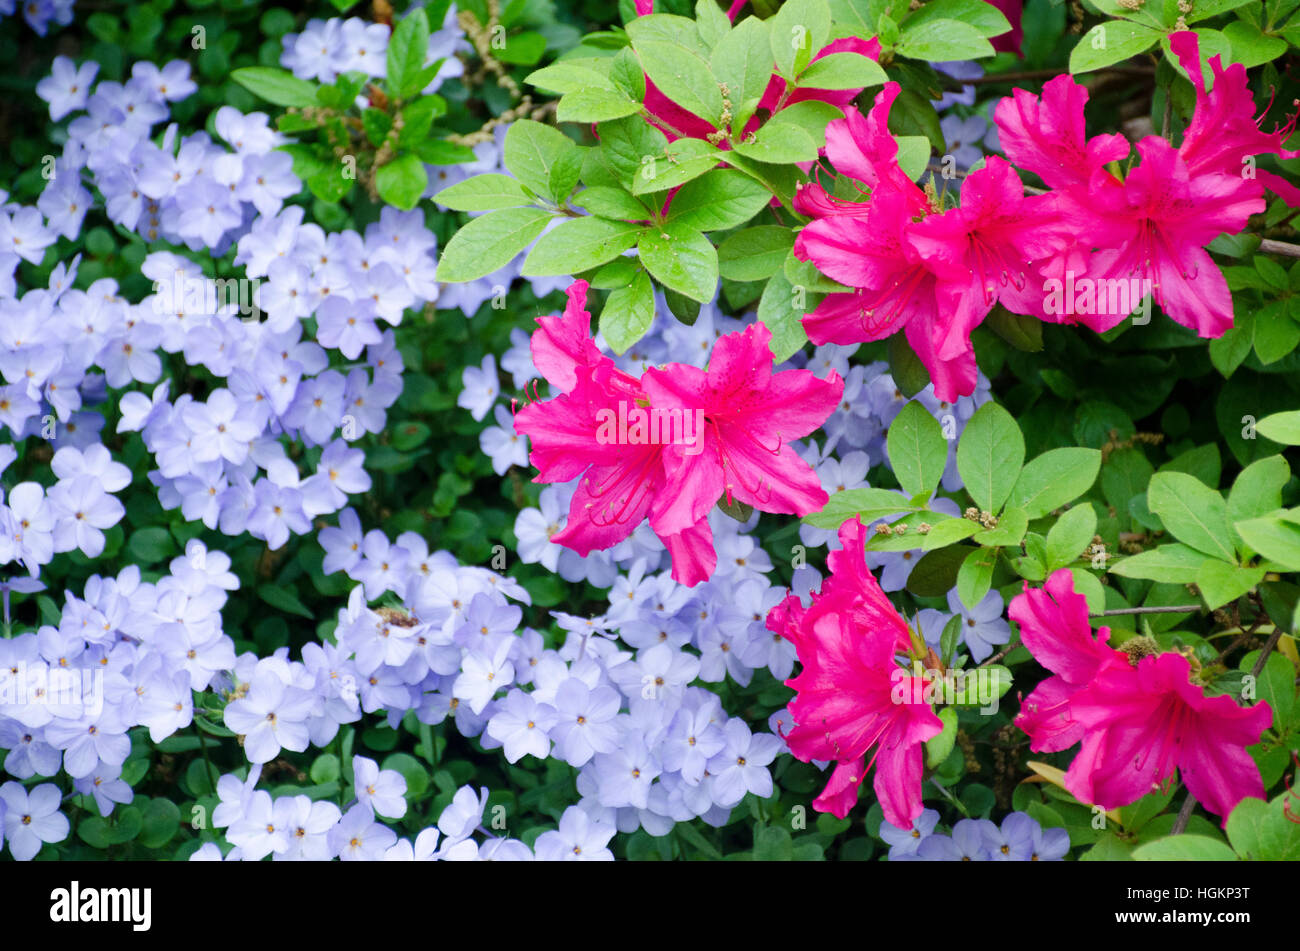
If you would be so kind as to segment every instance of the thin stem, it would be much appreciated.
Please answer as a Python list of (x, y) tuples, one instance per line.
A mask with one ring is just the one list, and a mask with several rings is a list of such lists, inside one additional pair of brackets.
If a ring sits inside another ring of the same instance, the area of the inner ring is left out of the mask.
[(205, 738), (198, 726), (197, 720), (192, 720), (191, 726), (195, 735), (199, 742), (208, 776), (208, 782), (215, 791), (214, 769), (209, 754)]
[(1196, 612), (1200, 610), (1200, 604), (1190, 605), (1160, 606), (1152, 606), (1118, 609), (1112, 609), (1089, 615), (1090, 618), (1096, 617), (1126, 615), (1138, 615), (1152, 613), (1185, 613)]
[(930, 781), (937, 790), (966, 817), (970, 819), (970, 814), (966, 807), (957, 799), (941, 784), (934, 777), (930, 777)]
[(1266, 663), (1269, 655), (1277, 643), (1283, 633), (1280, 628), (1275, 628), (1269, 639), (1265, 644), (1251, 672), (1253, 677), (1258, 678)]
[(1185, 831), (1196, 803), (1195, 798), (1189, 791), (1171, 830), (1171, 835), (1176, 835), (1181, 834)]
[(1283, 242), (1266, 238), (1262, 239), (1258, 251), (1265, 253), (1271, 253), (1286, 257), (1296, 258), (1300, 258), (1300, 245)]

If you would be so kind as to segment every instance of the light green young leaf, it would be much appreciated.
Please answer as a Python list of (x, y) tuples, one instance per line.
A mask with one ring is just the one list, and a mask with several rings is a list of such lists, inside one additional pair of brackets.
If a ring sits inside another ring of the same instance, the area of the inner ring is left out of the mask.
[(655, 305), (653, 287), (645, 271), (638, 271), (628, 286), (613, 291), (609, 296), (600, 316), (599, 325), (600, 331), (616, 354), (622, 354), (644, 336), (652, 324), (655, 314)]
[(1072, 447), (1050, 450), (1030, 461), (1019, 474), (1007, 502), (1009, 506), (1023, 508), (1032, 521), (1076, 499), (1088, 491), (1094, 483), (1101, 464), (1101, 454), (1098, 450)]
[(716, 292), (719, 279), (717, 253), (712, 243), (700, 232), (674, 223), (669, 223), (661, 228), (652, 227), (642, 233), (638, 245), (640, 258), (650, 274), (664, 286), (703, 303), (711, 299)]
[(457, 283), (473, 280), (491, 273), (507, 264), (543, 231), (552, 214), (543, 209), (524, 207), (494, 211), (471, 220), (452, 237), (446, 245), (438, 262), (438, 280), (447, 283)]
[(906, 404), (890, 425), (887, 434), (887, 449), (891, 467), (903, 491), (914, 497), (932, 494), (943, 475), (948, 456), (948, 443), (937, 420), (918, 402), (913, 401)]
[(645, 230), (644, 225), (589, 216), (566, 220), (542, 236), (525, 259), (520, 273), (526, 277), (570, 275), (591, 269), (617, 257), (637, 243), (637, 239)]
[(1221, 495), (1193, 476), (1177, 472), (1158, 472), (1152, 478), (1148, 488), (1147, 501), (1150, 510), (1159, 517), (1165, 528), (1182, 542), (1224, 561), (1235, 562), (1227, 516), (1226, 503)]
[(1091, 542), (1096, 531), (1097, 517), (1092, 505), (1085, 502), (1072, 508), (1063, 514), (1048, 532), (1046, 539), (1047, 568), (1048, 572), (1067, 566), (1078, 558)]
[(982, 510), (996, 513), (1008, 499), (1019, 477), (1025, 454), (1024, 439), (1016, 422), (1004, 408), (992, 401), (981, 406), (966, 425), (957, 448), (957, 466), (969, 495)]

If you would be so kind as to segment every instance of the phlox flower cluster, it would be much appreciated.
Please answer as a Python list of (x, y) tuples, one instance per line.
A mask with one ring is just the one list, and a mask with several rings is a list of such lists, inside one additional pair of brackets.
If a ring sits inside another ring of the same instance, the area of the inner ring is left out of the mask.
[[(0, 641), (0, 748), (6, 749), (3, 771), (19, 780), (55, 776), (62, 770), (73, 780), (74, 790), (94, 800), (101, 816), (133, 798), (132, 789), (120, 776), (131, 749), (130, 728), (144, 726), (155, 744), (192, 724), (195, 692), (222, 684), (225, 671), (236, 665), (233, 641), (223, 632), (221, 613), (229, 592), (239, 587), (228, 557), (192, 539), (158, 582), (144, 581), (138, 567), (125, 568), (114, 577), (91, 576), (80, 598), (67, 590), (59, 622)], [(47, 783), (24, 792), (15, 781), (0, 787), (10, 852), (18, 860), (31, 859), (43, 842), (60, 841), (68, 832), (68, 821), (57, 812), (61, 800), (56, 787)], [(39, 821), (22, 823), (24, 814), (36, 815)]]
[[(72, 121), (61, 165), (35, 209), (6, 209), (0, 217), (7, 257), (38, 262), (59, 233), (75, 237), (92, 197), (81, 183), (83, 165), (106, 200), (106, 214), (121, 225), (219, 254), (234, 242), (246, 278), (214, 282), (194, 262), (170, 252), (152, 252), (141, 265), (155, 292), (136, 305), (124, 299), (111, 279), (98, 280), (85, 292), (66, 289), (76, 270), (57, 268), (50, 287), (0, 301), (5, 313), (0, 369), (8, 384), (0, 394), (0, 419), (19, 437), (36, 433), (78, 445), (94, 443), (104, 416), (82, 410), (83, 402), (103, 402), (106, 388), (156, 383), (151, 397), (131, 391), (120, 400), (119, 432), (140, 431), (159, 468), (149, 473), (164, 508), (181, 508), (186, 518), (235, 536), (247, 531), (276, 548), (371, 485), (362, 454), (347, 442), (382, 429), (388, 408), (400, 394), (402, 362), (392, 335), (379, 324), (399, 324), (405, 309), (436, 297), (434, 242), (420, 215), (387, 208), (362, 236), (350, 229), (333, 235), (304, 220), (302, 207), (282, 208), (282, 199), (301, 187), (290, 171), (263, 114), (245, 116), (226, 106), (215, 115), (216, 130), (234, 147), (230, 152), (198, 133), (172, 148), (170, 131), (159, 148), (148, 139), (153, 126), (167, 116), (165, 103), (193, 92), (186, 64), (137, 64), (126, 87), (102, 82), (90, 92), (94, 70), (60, 59), (41, 89), (54, 117), (85, 108), (91, 114)], [(187, 393), (169, 400), (170, 380), (162, 380), (161, 349), (224, 380), (200, 401)], [(305, 475), (288, 458), (280, 440), (284, 435), (321, 450), (308, 458), (316, 470)], [(92, 541), (109, 516), (96, 509), (82, 532)], [(332, 370), (327, 348), (364, 365)], [(303, 337), (307, 318), (314, 320), (315, 341)], [(97, 499), (87, 496), (77, 502), (90, 513)], [(67, 208), (47, 200), (57, 194), (68, 198)], [(17, 501), (32, 505), (25, 488)], [(193, 204), (210, 191), (212, 202)], [(237, 301), (224, 292), (237, 285)]]
[[(333, 83), (339, 74), (357, 72), (372, 78), (386, 77), (387, 53), (391, 30), (388, 24), (369, 22), (358, 17), (311, 19), (301, 33), (287, 33), (281, 39), (283, 50), (280, 60), (282, 66), (301, 79)], [(455, 54), (472, 50), (457, 22), (457, 7), (453, 4), (448, 9), (441, 27), (431, 32), (425, 62), (426, 67), (438, 60), (444, 60), (441, 68), (422, 94), (427, 95), (436, 91), (443, 80), (463, 75), (465, 65)]]
[(1062, 828), (1043, 829), (1038, 822), (1026, 813), (1017, 811), (1006, 814), (1000, 825), (990, 820), (967, 818), (956, 821), (949, 835), (936, 831), (939, 815), (935, 810), (925, 809), (910, 828), (899, 828), (886, 821), (880, 826), (879, 837), (890, 846), (889, 861), (1061, 861), (1070, 847), (1068, 832)]
[[(611, 593), (612, 610), (596, 619), (552, 612), (565, 637), (562, 648), (551, 648), (540, 632), (520, 625), (528, 594), (514, 582), (484, 568), (458, 565), (448, 552), (428, 553), (420, 537), (408, 532), (391, 543), (378, 529), (362, 535), (358, 519), (345, 509), (338, 528), (322, 532), (326, 572), (342, 570), (359, 583), (339, 619), (329, 675), (315, 683), (333, 685), (341, 704), (338, 720), (382, 710), (394, 725), (411, 709), (424, 724), (451, 720), (459, 732), (503, 753), (512, 764), (526, 755), (557, 758), (579, 769), (580, 806), (595, 821), (626, 832), (642, 827), (657, 835), (698, 816), (719, 826), (748, 791), (766, 797), (773, 788), (768, 768), (782, 745), (772, 734), (753, 735), (741, 719), (726, 716), (715, 693), (691, 685), (695, 680), (720, 681), (730, 671), (747, 683), (749, 670), (731, 666), (730, 651), (788, 674), (794, 657), (749, 642), (761, 623), (764, 608), (757, 581), (742, 590), (741, 608), (724, 607), (722, 589), (687, 590), (665, 574), (645, 577), (639, 564)], [(329, 741), (323, 733), (314, 733), (289, 694), (299, 674), (280, 670), (274, 683), (260, 690), (255, 671), (247, 698), (227, 708), (227, 726), (272, 731), (266, 714), (274, 713), (277, 732), (289, 716), (297, 749)], [(261, 763), (279, 754), (279, 741), (249, 747), (250, 759)], [(366, 607), (389, 592), (401, 599), (400, 605)], [(611, 637), (617, 630), (637, 653), (621, 650)], [(703, 619), (715, 610), (727, 612), (722, 620), (708, 625)], [(696, 632), (699, 655), (684, 650)]]
[(257, 861), (269, 856), (276, 861), (449, 861), (614, 860), (606, 846), (616, 830), (575, 805), (567, 808), (555, 829), (540, 833), (531, 849), (520, 839), (498, 835), (484, 827), (489, 789), (461, 786), (433, 824), (419, 832), (413, 839), (401, 838), (380, 819), (399, 819), (406, 813), (405, 781), (396, 771), (379, 769), (375, 762), (359, 755), (353, 761), (355, 798), (345, 811), (329, 801), (315, 801), (303, 795), (272, 797), (268, 791), (256, 789), (262, 767), (254, 765), (242, 779), (236, 774), (223, 775), (216, 786), (220, 802), (213, 815), (214, 827), (225, 829), (225, 838), (233, 847), (224, 853), (216, 842), (207, 842), (191, 855), (191, 861)]
[(72, 23), (75, 0), (0, 0), (0, 23), (20, 11), (27, 24), (40, 36), (46, 36), (52, 26), (59, 27)]

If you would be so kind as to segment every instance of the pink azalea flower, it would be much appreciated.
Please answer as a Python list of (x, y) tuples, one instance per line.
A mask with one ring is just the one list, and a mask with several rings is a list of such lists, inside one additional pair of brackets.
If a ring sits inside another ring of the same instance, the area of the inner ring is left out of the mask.
[[(718, 340), (707, 371), (676, 363), (648, 372), (641, 381), (625, 373), (595, 347), (585, 306), (587, 283), (575, 281), (563, 316), (540, 317), (531, 342), (533, 362), (561, 395), (523, 407), (516, 413), (515, 430), (531, 439), (530, 462), (538, 469), (537, 482), (565, 482), (579, 477), (566, 526), (551, 539), (583, 555), (618, 544), (646, 519), (672, 555), (674, 579), (691, 587), (711, 576), (717, 564), (707, 515), (721, 496), (739, 499), (767, 512), (803, 515), (821, 508), (828, 498), (814, 472), (788, 444), (818, 428), (838, 404), (844, 385), (836, 373), (822, 381), (806, 370), (774, 372), (769, 330), (760, 323)], [(637, 432), (627, 421), (635, 414), (659, 422)], [(612, 422), (621, 419), (626, 432), (619, 432)]]
[[(862, 608), (880, 623), (866, 622), (848, 606), (851, 599), (846, 588), (823, 590), (807, 611), (794, 610), (787, 600), (777, 607), (777, 620), (769, 619), (769, 625), (783, 626), (796, 648), (802, 671), (785, 683), (798, 692), (789, 709), (795, 724), (785, 737), (794, 756), (801, 760), (837, 760), (837, 764), (824, 791), (813, 801), (814, 808), (845, 817), (857, 802), (859, 787), (873, 766), (877, 769), (872, 784), (889, 823), (907, 830), (922, 812), (923, 743), (941, 731), (941, 723), (928, 702), (921, 701), (925, 688), (924, 680), (907, 673), (895, 662), (900, 630), (908, 627), (873, 580), (860, 588), (870, 601)], [(856, 520), (840, 529), (845, 545), (861, 546), (862, 523)], [(863, 578), (854, 578), (844, 583), (856, 587)]]
[(969, 175), (962, 187), (960, 207), (921, 220), (909, 229), (908, 241), (940, 278), (939, 301), (951, 315), (937, 348), (940, 360), (953, 360), (973, 351), (969, 335), (999, 301), (1012, 312), (1033, 314), (1042, 308), (1043, 291), (1030, 280), (1029, 262), (1042, 260), (1068, 247), (1073, 240), (1059, 221), (1054, 200), (1048, 196), (1026, 197), (1020, 177), (1007, 161), (992, 155), (983, 168)]
[(724, 335), (715, 345), (706, 371), (683, 363), (648, 369), (641, 382), (653, 406), (690, 412), (701, 408), (705, 424), (702, 452), (690, 446), (672, 445), (665, 448), (665, 464), (676, 493), (675, 518), (669, 517), (665, 527), (680, 530), (700, 521), (720, 498), (737, 499), (765, 512), (801, 515), (820, 510), (829, 499), (813, 469), (798, 454), (789, 443), (816, 430), (836, 408), (843, 391), (843, 381), (833, 370), (824, 381), (805, 369), (772, 373), (774, 359), (769, 343), (772, 334), (764, 324), (750, 324), (743, 332)]
[[(1199, 40), (1195, 31), (1181, 31), (1170, 36), (1170, 45), (1195, 87), (1197, 96), (1196, 109), (1179, 151), (1192, 176), (1213, 171), (1242, 179), (1246, 169), (1245, 158), (1270, 152), (1285, 160), (1300, 157), (1300, 150), (1286, 150), (1283, 145), (1295, 128), (1296, 116), (1292, 115), (1285, 126), (1268, 134), (1258, 127), (1264, 116), (1254, 117), (1254, 100), (1248, 86), (1246, 68), (1238, 63), (1224, 68), (1218, 54), (1209, 60), (1213, 76), (1213, 90), (1207, 94), (1200, 65)], [(1300, 206), (1300, 189), (1275, 174), (1252, 168), (1254, 180), (1282, 197), (1293, 207)]]
[[(1219, 337), (1233, 325), (1232, 298), (1225, 278), (1203, 247), (1221, 233), (1236, 234), (1245, 228), (1250, 215), (1266, 209), (1258, 183), (1236, 176), (1209, 172), (1192, 174), (1184, 158), (1165, 139), (1151, 135), (1137, 145), (1142, 162), (1129, 173), (1121, 188), (1096, 188), (1090, 195), (1090, 213), (1076, 220), (1099, 248), (1092, 258), (1092, 275), (1102, 280), (1138, 278), (1169, 317), (1205, 337)], [(1128, 314), (1112, 314), (1116, 323)], [(1105, 312), (1105, 305), (1099, 300), (1098, 312)]]
[(1072, 574), (1062, 568), (1053, 573), (1040, 588), (1032, 589), (1025, 582), (1024, 593), (1012, 599), (1008, 612), (1009, 617), (1019, 625), (1023, 644), (1038, 661), (1055, 675), (1039, 684), (1024, 702), (1015, 723), (1031, 737), (1031, 751), (1054, 752), (1067, 749), (1083, 739), (1082, 727), (1073, 719), (1069, 700), (1091, 681), (1103, 666), (1128, 666), (1127, 655), (1109, 646), (1110, 629), (1102, 626), (1094, 636), (1088, 621), (1088, 610), (1085, 598), (1074, 591)]
[(1041, 98), (1023, 89), (1015, 89), (1013, 95), (1000, 101), (994, 111), (1000, 145), (1010, 161), (1020, 168), (1036, 173), (1051, 188), (1089, 187), (1094, 175), (1109, 162), (1121, 160), (1129, 154), (1130, 145), (1123, 135), (1115, 134), (1086, 138), (1084, 110), (1089, 95), (1088, 90), (1068, 75), (1061, 75), (1045, 84)]
[(1012, 601), (1010, 616), (1020, 625), (1023, 644), (1054, 674), (1030, 695), (1015, 722), (1029, 734), (1034, 751), (1059, 751), (1081, 742), (1081, 748), (1066, 773), (1065, 787), (1083, 802), (1111, 809), (1131, 804), (1166, 782), (1178, 770), (1191, 795), (1224, 820), (1239, 801), (1249, 796), (1265, 798), (1260, 773), (1245, 747), (1255, 744), (1272, 721), (1272, 710), (1265, 701), (1243, 708), (1226, 695), (1207, 697), (1203, 688), (1192, 683), (1189, 659), (1173, 652), (1140, 657), (1106, 646), (1109, 628), (1102, 628), (1092, 637), (1085, 598), (1074, 592), (1071, 574), (1063, 568), (1052, 575), (1041, 590), (1028, 589)]
[(1107, 667), (1071, 700), (1071, 711), (1084, 732), (1081, 748), (1066, 774), (1065, 785), (1079, 800), (1111, 809), (1132, 803), (1166, 782), (1177, 768), (1190, 794), (1226, 823), (1233, 808), (1245, 797), (1266, 798), (1258, 767), (1245, 748), (1256, 743), (1272, 721), (1272, 710), (1265, 701), (1244, 708), (1225, 695), (1206, 697), (1204, 689), (1189, 682), (1190, 662), (1183, 655), (1166, 653), (1142, 658), (1136, 667)]

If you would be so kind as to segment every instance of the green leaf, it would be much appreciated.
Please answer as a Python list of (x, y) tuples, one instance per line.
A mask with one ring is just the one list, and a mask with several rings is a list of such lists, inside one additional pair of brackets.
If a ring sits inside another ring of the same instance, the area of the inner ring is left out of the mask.
[(757, 103), (767, 87), (773, 68), (773, 57), (769, 39), (769, 22), (755, 17), (749, 17), (743, 20), (720, 40), (710, 57), (711, 71), (718, 82), (726, 86), (735, 115), (732, 126), (738, 133), (743, 124), (738, 110), (746, 101)]
[(373, 108), (365, 108), (362, 113), (362, 121), (363, 129), (368, 140), (372, 146), (378, 147), (382, 145), (393, 123), (392, 117), (381, 110)]
[(1253, 340), (1254, 349), (1262, 364), (1267, 365), (1277, 362), (1292, 352), (1300, 341), (1300, 325), (1288, 313), (1288, 301), (1275, 301), (1257, 309), (1255, 313)]
[(1237, 20), (1225, 26), (1222, 32), (1228, 38), (1231, 45), (1233, 61), (1241, 63), (1249, 69), (1270, 61), (1286, 53), (1288, 46), (1287, 41), (1277, 36), (1263, 34), (1258, 27), (1241, 20)]
[(428, 136), (434, 119), (445, 113), (446, 108), (445, 101), (437, 96), (424, 96), (411, 102), (401, 109), (402, 127), (398, 135), (398, 146), (409, 149)]
[[(918, 597), (945, 597), (956, 583), (957, 574), (963, 562), (973, 550), (970, 546), (954, 545), (949, 547), (939, 548), (924, 555), (918, 560), (909, 574), (906, 584), (907, 590)], [(905, 552), (904, 560), (913, 556)]]
[(818, 101), (802, 101), (780, 110), (750, 138), (735, 145), (735, 152), (756, 161), (778, 164), (785, 164), (816, 160), (820, 150), (825, 144), (825, 128), (829, 122), (842, 117), (843, 113), (832, 105)]
[(257, 591), (258, 596), (268, 604), (284, 612), (298, 615), (314, 621), (314, 614), (302, 603), (293, 587), (284, 587), (267, 583), (258, 586)]
[(650, 211), (635, 198), (622, 189), (608, 186), (597, 186), (584, 189), (570, 201), (574, 206), (584, 208), (592, 214), (603, 218), (634, 221), (649, 219)]
[(622, 354), (645, 335), (653, 322), (655, 314), (655, 303), (653, 289), (650, 279), (644, 271), (638, 271), (627, 286), (613, 291), (608, 298), (599, 318), (599, 329), (616, 354)]
[(616, 88), (608, 73), (611, 61), (604, 57), (587, 57), (561, 60), (533, 72), (525, 78), (525, 82), (556, 94), (562, 95), (584, 90), (595, 90), (614, 92)]
[(831, 495), (825, 507), (819, 512), (806, 516), (803, 521), (817, 528), (838, 529), (843, 522), (858, 515), (865, 525), (879, 519), (909, 511), (908, 501), (899, 492), (875, 488), (861, 488), (842, 491)]
[(376, 174), (376, 187), (380, 196), (385, 202), (405, 211), (413, 209), (420, 199), (428, 185), (427, 173), (424, 163), (412, 153), (406, 153), (381, 167)]
[(905, 176), (911, 181), (915, 181), (923, 175), (931, 157), (932, 146), (928, 137), (921, 135), (900, 135), (895, 137), (899, 147), (897, 158), (897, 163)]
[(143, 528), (133, 532), (127, 544), (127, 550), (135, 562), (143, 566), (152, 565), (170, 558), (177, 552), (170, 534), (166, 528), (155, 526)]
[(1230, 491), (1228, 499), (1228, 515), (1231, 522), (1235, 523), (1266, 514), (1282, 507), (1282, 490), (1291, 477), (1290, 467), (1282, 456), (1276, 455), (1256, 460), (1239, 473)]
[(731, 28), (730, 19), (722, 11), (713, 0), (697, 0), (695, 7), (695, 18), (700, 37), (706, 46), (711, 49), (715, 47), (717, 43)]
[(230, 78), (256, 95), (276, 105), (287, 107), (309, 107), (317, 105), (316, 84), (299, 79), (286, 70), (266, 67), (246, 67), (231, 71)]
[(771, 277), (779, 271), (793, 248), (795, 235), (792, 229), (774, 225), (762, 225), (738, 231), (728, 236), (718, 248), (720, 275), (728, 280), (743, 281), (762, 281)]
[(1235, 861), (1238, 857), (1228, 845), (1218, 840), (1207, 836), (1185, 833), (1180, 835), (1166, 837), (1137, 847), (1133, 850), (1132, 857), (1140, 861)]
[(1300, 445), (1300, 410), (1275, 413), (1260, 419), (1256, 425), (1256, 431), (1266, 438), (1285, 445)]
[(1217, 487), (1221, 473), (1221, 460), (1218, 448), (1215, 444), (1211, 443), (1184, 452), (1162, 465), (1159, 471), (1164, 472), (1170, 471), (1185, 473), (1194, 477), (1213, 490)]
[(1149, 49), (1163, 37), (1162, 33), (1145, 26), (1128, 21), (1113, 20), (1093, 26), (1079, 41), (1072, 50), (1069, 60), (1069, 69), (1072, 74), (1087, 72), (1124, 61)]
[(429, 48), (430, 26), (426, 12), (418, 7), (409, 13), (396, 25), (390, 37), (387, 52), (387, 85), (391, 94), (399, 98), (407, 98), (419, 92), (422, 84), (418, 83)]
[(703, 232), (735, 228), (745, 223), (770, 203), (772, 199), (771, 193), (747, 174), (732, 169), (715, 169), (683, 185), (673, 198), (669, 211), (668, 220)]
[[(957, 712), (951, 707), (944, 707), (938, 713), (942, 726), (941, 732), (925, 742), (927, 766), (932, 769), (936, 768), (944, 762), (950, 754), (955, 745), (958, 728), (958, 719)], [(953, 619), (960, 621), (959, 616)]]
[(437, 277), (441, 282), (456, 283), (474, 280), (492, 273), (507, 264), (525, 247), (542, 233), (552, 214), (544, 209), (524, 207), (494, 211), (470, 221), (453, 236), (444, 248), (438, 263)]
[[(567, 197), (577, 177), (576, 167), (580, 167), (581, 153), (577, 144), (557, 130), (532, 120), (523, 119), (512, 122), (505, 136), (503, 155), (505, 166), (521, 183), (538, 195), (546, 195), (558, 203)], [(562, 171), (577, 162), (568, 188), (562, 188), (552, 177), (557, 168)]]
[(541, 236), (524, 261), (520, 274), (527, 277), (570, 275), (591, 269), (619, 256), (637, 243), (637, 239), (646, 230), (641, 224), (610, 220), (593, 216), (585, 216), (565, 221)]
[(795, 125), (782, 125), (771, 119), (760, 128), (753, 136), (734, 145), (734, 149), (738, 154), (762, 162), (776, 164), (789, 164), (816, 160), (821, 147), (813, 137), (803, 129)]
[(1264, 567), (1243, 567), (1215, 560), (1206, 560), (1198, 570), (1195, 582), (1208, 608), (1212, 610), (1232, 601), (1254, 588), (1263, 578), (1266, 573)]
[(1080, 497), (1090, 489), (1096, 479), (1101, 463), (1101, 454), (1099, 450), (1080, 448), (1062, 448), (1048, 451), (1030, 461), (1019, 474), (1007, 500), (1008, 506), (1022, 508), (1030, 519), (1036, 519)]
[(806, 312), (799, 304), (801, 296), (783, 274), (778, 273), (771, 276), (761, 296), (757, 313), (758, 320), (768, 328), (772, 335), (769, 345), (776, 362), (783, 362), (809, 342), (801, 321)]
[(1282, 519), (1275, 513), (1270, 515), (1238, 522), (1234, 527), (1245, 543), (1263, 557), (1292, 571), (1300, 571), (1300, 525), (1293, 521)]
[(1024, 537), (1028, 527), (1028, 518), (1023, 509), (1007, 506), (999, 516), (997, 525), (990, 529), (977, 530), (972, 536), (972, 540), (986, 547), (1019, 545)]
[(905, 20), (901, 25), (897, 53), (908, 58), (930, 61), (966, 60), (992, 56), (994, 52), (992, 46), (979, 29), (968, 23), (952, 19), (932, 19), (915, 24)]
[(958, 470), (970, 496), (982, 510), (995, 514), (1008, 499), (1021, 471), (1025, 453), (1024, 439), (1016, 422), (1004, 408), (992, 401), (979, 408), (967, 424), (958, 443), (956, 458)]
[(1109, 569), (1111, 573), (1124, 577), (1145, 579), (1169, 583), (1182, 584), (1195, 582), (1201, 567), (1208, 560), (1208, 556), (1186, 545), (1174, 543), (1162, 545), (1115, 562)]
[(626, 31), (634, 46), (647, 41), (659, 41), (680, 46), (700, 56), (708, 55), (708, 51), (701, 39), (695, 21), (687, 17), (668, 14), (653, 14), (636, 18), (627, 23)]
[(755, 861), (791, 861), (793, 857), (793, 845), (790, 833), (782, 827), (776, 826), (760, 825), (755, 830), (753, 855)]
[(441, 139), (431, 139), (422, 140), (414, 145), (413, 149), (423, 162), (434, 165), (448, 165), (468, 162), (476, 160), (473, 151), (465, 146)]
[(657, 40), (634, 40), (633, 45), (647, 77), (670, 99), (682, 108), (707, 122), (716, 129), (720, 125), (723, 108), (722, 94), (707, 62), (697, 53), (668, 42)]
[(722, 157), (721, 151), (700, 139), (684, 138), (667, 145), (659, 155), (649, 155), (642, 160), (638, 171), (631, 183), (632, 193), (638, 195), (659, 192), (681, 185), (704, 174), (718, 164)]
[(622, 91), (593, 88), (577, 90), (564, 95), (557, 106), (556, 119), (562, 122), (581, 122), (585, 123), (606, 121), (632, 115), (640, 111), (641, 104), (629, 98)]
[(1049, 531), (1046, 538), (1047, 568), (1049, 572), (1068, 565), (1077, 559), (1090, 544), (1096, 531), (1097, 517), (1092, 505), (1085, 503), (1066, 511)]
[(799, 77), (798, 86), (802, 88), (834, 90), (860, 89), (883, 84), (887, 79), (885, 72), (873, 59), (855, 52), (832, 53), (811, 63)]
[(918, 9), (906, 14), (904, 28), (939, 19), (960, 20), (977, 29), (982, 36), (993, 37), (1009, 31), (1011, 27), (1007, 19), (998, 8), (982, 0), (931, 0)]
[(504, 49), (498, 51), (496, 55), (498, 59), (505, 63), (530, 66), (536, 64), (541, 58), (545, 51), (547, 43), (546, 37), (537, 32), (527, 31), (508, 36)]
[(697, 231), (674, 223), (668, 223), (662, 228), (651, 228), (643, 232), (638, 243), (638, 252), (642, 262), (653, 277), (663, 285), (702, 303), (711, 300), (716, 292), (719, 277), (717, 251), (704, 235)]
[(979, 548), (971, 552), (962, 563), (957, 575), (956, 588), (960, 602), (969, 609), (974, 609), (990, 590), (994, 570), (997, 560), (997, 552), (991, 549)]
[(771, 49), (778, 70), (788, 80), (794, 79), (811, 60), (813, 55), (829, 40), (831, 28), (831, 12), (827, 0), (786, 0), (771, 19), (770, 41)]
[[(663, 133), (651, 126), (639, 117), (630, 117), (600, 124), (598, 128), (600, 141), (599, 154), (624, 187), (631, 188), (641, 176), (647, 159), (652, 158), (657, 161), (664, 155), (668, 142)], [(589, 174), (584, 177), (584, 181), (593, 182)]]
[(906, 404), (888, 428), (887, 449), (891, 467), (901, 487), (913, 498), (933, 493), (942, 477), (948, 458), (948, 443), (937, 420), (918, 402), (913, 401)]
[(488, 211), (530, 204), (533, 200), (515, 178), (495, 173), (475, 176), (442, 189), (435, 196), (436, 202), (456, 211)]
[[(1251, 702), (1257, 700), (1267, 702), (1274, 713), (1273, 727), (1279, 735), (1287, 733), (1296, 702), (1295, 670), (1288, 658), (1276, 652), (1271, 654), (1259, 675)], [(1242, 673), (1253, 671), (1261, 652), (1256, 650), (1246, 654), (1239, 663), (1239, 669)]]
[(1285, 813), (1287, 794), (1282, 794), (1267, 803), (1260, 799), (1248, 797), (1241, 800), (1228, 817), (1226, 832), (1233, 847), (1242, 859), (1261, 861), (1294, 861), (1300, 858), (1300, 823), (1289, 821)]
[(901, 393), (910, 400), (931, 382), (928, 372), (907, 341), (905, 334), (895, 333), (888, 339), (888, 361), (890, 373)]
[(141, 811), (141, 829), (139, 837), (140, 844), (147, 849), (160, 849), (172, 840), (179, 830), (181, 814), (178, 806), (169, 799), (160, 797), (147, 800)]
[(1158, 516), (1168, 531), (1184, 543), (1224, 561), (1232, 562), (1236, 559), (1231, 545), (1226, 504), (1220, 493), (1208, 487), (1193, 476), (1176, 472), (1160, 472), (1153, 476), (1148, 489), (1147, 502), (1151, 511)]

